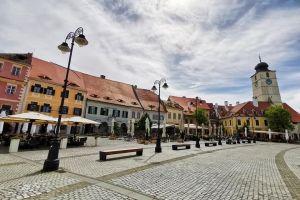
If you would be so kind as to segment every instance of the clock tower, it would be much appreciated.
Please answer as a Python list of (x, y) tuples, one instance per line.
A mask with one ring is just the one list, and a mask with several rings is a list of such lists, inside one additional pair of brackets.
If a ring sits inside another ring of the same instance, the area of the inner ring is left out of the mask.
[(267, 68), (269, 67), (267, 63), (259, 61), (261, 62), (259, 63), (255, 66), (256, 73), (255, 74), (251, 76), (253, 92), (253, 98), (257, 100), (259, 102), (268, 102), (276, 104), (280, 104), (282, 103), (277, 80), (276, 75), (276, 71), (270, 70)]

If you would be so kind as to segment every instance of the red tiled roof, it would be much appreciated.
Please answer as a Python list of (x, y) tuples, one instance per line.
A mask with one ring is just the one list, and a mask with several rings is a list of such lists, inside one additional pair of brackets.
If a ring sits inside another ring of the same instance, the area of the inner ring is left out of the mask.
[[(244, 116), (249, 116), (253, 115), (253, 111), (255, 111), (255, 115), (258, 116), (262, 116), (265, 110), (267, 110), (272, 104), (268, 102), (258, 102), (258, 107), (256, 107), (254, 106), (252, 101), (248, 101), (234, 106), (233, 107), (232, 109), (224, 113), (223, 113), (222, 117), (227, 117), (240, 115), (241, 116), (246, 115)], [(300, 114), (288, 105), (289, 104), (283, 103), (283, 108), (287, 110), (291, 115), (292, 122), (295, 123), (300, 123)]]
[[(32, 67), (30, 73), (29, 78), (33, 78), (33, 79), (51, 83), (56, 84), (63, 85), (66, 73), (66, 68), (51, 62), (49, 62), (36, 58), (32, 57)], [(79, 89), (81, 90), (85, 90), (84, 80), (80, 77), (79, 73), (72, 70), (70, 70), (69, 76), (68, 81), (69, 79), (69, 84), (71, 83), (72, 85), (67, 87), (71, 87), (73, 84), (73, 88)], [(74, 87), (76, 84), (78, 86)]]
[(84, 81), (86, 87), (87, 93), (87, 98), (91, 100), (99, 101), (107, 103), (120, 105), (133, 107), (137, 107), (141, 108), (141, 107), (138, 101), (135, 96), (132, 86), (128, 84), (115, 81), (98, 77), (82, 73), (79, 73), (82, 77)]
[(26, 53), (22, 54), (18, 53), (1, 53), (0, 56), (0, 58), (2, 58), (16, 62), (27, 65), (31, 65), (32, 59), (32, 53)]
[[(184, 114), (188, 115), (192, 115), (195, 112), (196, 108), (196, 99), (194, 98), (181, 97), (173, 96), (169, 96), (169, 98), (168, 99), (177, 103), (184, 109)], [(206, 110), (210, 110), (210, 108), (208, 104), (203, 100), (201, 100), (199, 99), (197, 103), (197, 107)]]
[(292, 122), (295, 123), (300, 123), (300, 113), (299, 113), (296, 111), (291, 107), (287, 104), (285, 103), (283, 103), (283, 107), (291, 114)]
[[(138, 98), (140, 102), (145, 110), (151, 110), (158, 111), (158, 95), (157, 95), (153, 92), (151, 90), (136, 88), (135, 90)], [(160, 108), (161, 112), (167, 112), (165, 107), (163, 103), (161, 101)]]

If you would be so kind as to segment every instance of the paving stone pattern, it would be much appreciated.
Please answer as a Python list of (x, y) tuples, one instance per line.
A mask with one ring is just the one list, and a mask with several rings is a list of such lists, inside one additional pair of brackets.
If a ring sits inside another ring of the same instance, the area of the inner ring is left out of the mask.
[(300, 147), (298, 148), (292, 149), (286, 152), (284, 156), (284, 159), (289, 168), (291, 169), (298, 178), (299, 180), (300, 178)]
[(287, 147), (280, 145), (269, 145), (267, 149), (264, 145), (258, 145), (255, 148), (251, 146), (237, 149), (229, 149), (225, 151), (220, 151), (206, 154), (202, 154), (192, 158), (152, 168), (112, 180), (112, 183), (154, 196), (160, 199), (292, 199), (288, 190), (280, 175), (275, 163), (275, 154)]
[(88, 200), (113, 200), (134, 200), (131, 198), (126, 196), (110, 190), (102, 188), (97, 185), (91, 185), (93, 186), (88, 186), (82, 189), (71, 192), (57, 197), (51, 199), (60, 200), (79, 199), (83, 200), (87, 199)]
[(25, 177), (15, 180), (8, 181), (1, 183), (0, 184), (0, 198), (1, 200), (8, 199), (20, 199), (32, 197), (43, 194), (64, 186), (73, 184), (79, 182), (79, 180), (74, 179), (63, 175), (63, 174), (52, 172), (54, 173), (44, 173), (31, 176)]

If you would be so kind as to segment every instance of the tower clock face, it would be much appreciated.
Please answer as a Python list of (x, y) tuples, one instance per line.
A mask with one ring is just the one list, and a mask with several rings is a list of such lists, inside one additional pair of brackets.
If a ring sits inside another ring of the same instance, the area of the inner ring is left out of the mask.
[(271, 85), (272, 84), (272, 80), (270, 79), (266, 79), (266, 84)]

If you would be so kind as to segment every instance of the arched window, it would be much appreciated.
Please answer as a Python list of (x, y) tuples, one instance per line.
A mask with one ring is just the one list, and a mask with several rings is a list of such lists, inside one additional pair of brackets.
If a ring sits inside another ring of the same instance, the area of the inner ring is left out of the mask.
[(270, 78), (269, 77), (269, 72), (266, 72), (266, 77)]

